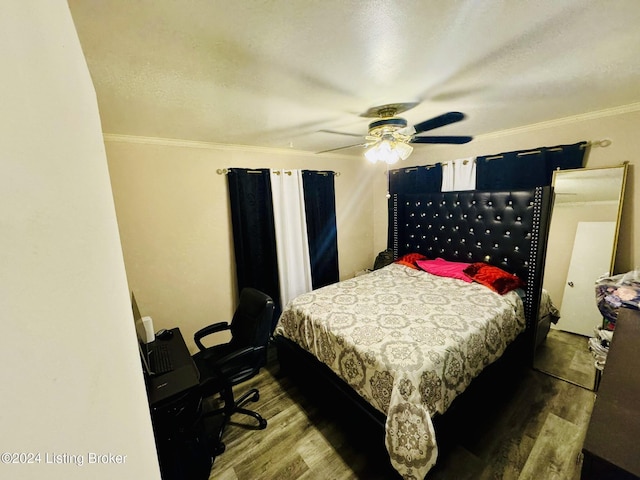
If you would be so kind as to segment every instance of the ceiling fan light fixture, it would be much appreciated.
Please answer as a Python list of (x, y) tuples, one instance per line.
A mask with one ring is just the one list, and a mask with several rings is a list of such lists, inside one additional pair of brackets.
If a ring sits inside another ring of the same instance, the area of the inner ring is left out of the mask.
[(403, 142), (394, 142), (387, 140), (382, 140), (367, 150), (366, 150), (364, 154), (367, 160), (372, 163), (383, 162), (390, 165), (396, 163), (400, 160), (404, 160), (409, 157), (413, 150), (413, 147)]
[(379, 152), (379, 144), (376, 144), (365, 151), (364, 155), (367, 160), (371, 163), (374, 164), (381, 160)]
[(406, 143), (402, 142), (396, 142), (395, 149), (398, 153), (399, 155), (401, 160), (405, 160), (410, 156), (413, 151), (413, 147)]
[(390, 141), (386, 140), (382, 140), (366, 152), (365, 155), (370, 162), (374, 163), (379, 162), (383, 162), (390, 165), (399, 162), (400, 156)]

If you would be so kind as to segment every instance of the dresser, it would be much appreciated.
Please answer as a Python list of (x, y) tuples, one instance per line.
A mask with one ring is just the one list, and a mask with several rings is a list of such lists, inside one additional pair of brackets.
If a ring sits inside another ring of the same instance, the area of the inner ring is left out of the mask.
[(613, 337), (583, 447), (584, 458), (581, 475), (582, 480), (614, 480), (640, 479), (640, 311), (620, 308)]

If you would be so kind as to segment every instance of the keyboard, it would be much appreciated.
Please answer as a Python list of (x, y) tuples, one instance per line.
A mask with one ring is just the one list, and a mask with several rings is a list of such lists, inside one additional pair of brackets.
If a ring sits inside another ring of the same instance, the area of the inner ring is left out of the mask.
[(161, 344), (156, 346), (150, 353), (149, 363), (152, 372), (157, 375), (167, 373), (172, 371), (173, 369), (172, 359), (168, 348), (166, 344)]

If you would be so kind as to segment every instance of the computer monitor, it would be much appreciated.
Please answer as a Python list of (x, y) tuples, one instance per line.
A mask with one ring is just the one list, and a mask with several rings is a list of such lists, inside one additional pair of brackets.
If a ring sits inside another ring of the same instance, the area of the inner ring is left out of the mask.
[(141, 358), (144, 370), (149, 376), (152, 372), (150, 367), (149, 358), (150, 353), (146, 339), (146, 331), (142, 317), (133, 292), (131, 293), (131, 300), (135, 327), (138, 343)]
[(146, 332), (140, 311), (136, 301), (134, 293), (132, 293), (131, 298), (134, 320), (138, 341), (143, 344), (146, 344)]

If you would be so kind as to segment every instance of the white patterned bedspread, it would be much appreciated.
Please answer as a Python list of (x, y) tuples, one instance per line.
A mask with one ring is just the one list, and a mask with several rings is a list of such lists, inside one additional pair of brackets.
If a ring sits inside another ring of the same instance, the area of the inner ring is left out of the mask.
[(435, 276), (397, 264), (392, 264), (381, 269), (298, 296), (287, 305), (274, 332), (294, 341), (327, 365), (372, 405), (387, 416), (385, 442), (393, 467), (406, 479), (422, 479), (436, 462), (437, 449), (431, 417), (435, 412), (444, 413), (451, 403), (487, 365), (499, 358), (507, 346), (525, 327), (523, 305), (517, 293), (511, 292), (502, 296), (479, 284)]

